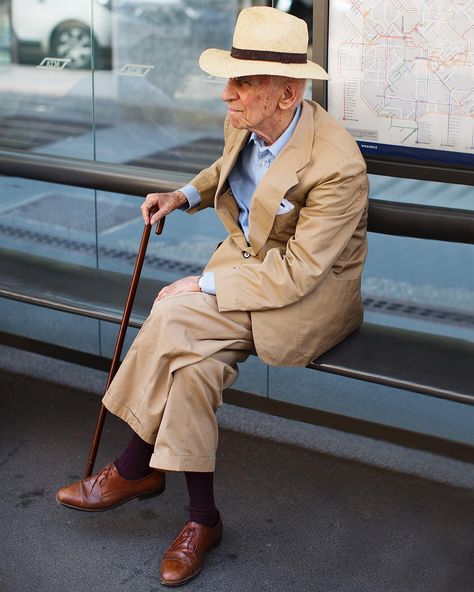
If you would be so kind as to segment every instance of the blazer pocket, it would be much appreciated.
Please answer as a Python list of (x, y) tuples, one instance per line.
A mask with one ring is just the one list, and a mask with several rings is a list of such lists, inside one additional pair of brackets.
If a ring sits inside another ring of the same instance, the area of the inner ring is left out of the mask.
[(274, 221), (269, 237), (275, 240), (286, 242), (290, 237), (294, 235), (298, 218), (300, 208), (294, 204), (288, 202), (292, 207), (287, 211), (276, 215)]

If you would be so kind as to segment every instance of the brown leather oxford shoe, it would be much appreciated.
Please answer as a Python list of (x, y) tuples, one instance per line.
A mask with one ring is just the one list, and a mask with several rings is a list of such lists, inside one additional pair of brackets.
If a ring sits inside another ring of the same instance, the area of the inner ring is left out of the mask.
[(161, 568), (160, 581), (163, 585), (170, 586), (178, 586), (187, 583), (198, 575), (202, 568), (205, 553), (215, 547), (221, 542), (223, 529), (223, 525), (220, 515), (218, 522), (215, 527), (210, 527), (194, 522), (187, 522), (177, 537), (164, 553)]
[(137, 480), (126, 479), (121, 476), (113, 463), (110, 463), (95, 475), (58, 490), (55, 498), (59, 504), (75, 509), (86, 511), (103, 511), (108, 510), (137, 497), (143, 497), (161, 494), (165, 489), (165, 473), (155, 470), (145, 477)]

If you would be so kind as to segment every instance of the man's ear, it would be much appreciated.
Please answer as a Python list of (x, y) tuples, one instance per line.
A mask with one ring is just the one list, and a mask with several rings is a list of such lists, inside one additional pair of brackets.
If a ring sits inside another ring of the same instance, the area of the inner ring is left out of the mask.
[(291, 80), (287, 80), (281, 90), (280, 97), (279, 105), (280, 109), (285, 110), (291, 109), (295, 106), (298, 101), (299, 96), (299, 88), (298, 81), (295, 79), (294, 81), (290, 79)]

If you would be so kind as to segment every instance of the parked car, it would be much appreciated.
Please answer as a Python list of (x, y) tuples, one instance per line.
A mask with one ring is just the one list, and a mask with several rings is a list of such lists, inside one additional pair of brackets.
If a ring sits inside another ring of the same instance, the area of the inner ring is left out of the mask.
[[(198, 51), (210, 45), (225, 46), (231, 37), (237, 1), (209, 0), (93, 0), (93, 27), (91, 27), (91, 0), (11, 0), (12, 38), (12, 57), (15, 62), (37, 64), (43, 57), (56, 57), (70, 60), (68, 68), (90, 68), (93, 55), (95, 68), (111, 67), (112, 44), (116, 54), (115, 65), (122, 65), (123, 61), (143, 63), (157, 63), (155, 77), (159, 71), (176, 69), (178, 60), (195, 58)], [(113, 31), (115, 35), (112, 43)]]
[(12, 54), (13, 60), (22, 63), (37, 63), (44, 57), (54, 57), (70, 59), (69, 68), (90, 68), (93, 52), (96, 67), (104, 67), (110, 65), (111, 43), (111, 0), (94, 0), (94, 28), (91, 32), (91, 0), (77, 0), (73, 3), (62, 0), (12, 0), (11, 11), (13, 41)]

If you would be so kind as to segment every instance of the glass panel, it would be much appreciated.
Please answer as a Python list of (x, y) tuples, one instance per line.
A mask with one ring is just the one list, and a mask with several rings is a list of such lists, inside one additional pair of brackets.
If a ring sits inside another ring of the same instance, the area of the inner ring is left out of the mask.
[(413, 203), (433, 206), (455, 208), (470, 210), (474, 210), (474, 191), (471, 186), (451, 184), (447, 183), (424, 181), (413, 179), (406, 179), (382, 176), (378, 175), (369, 175), (370, 187), (370, 198), (376, 199), (400, 202), (401, 203)]
[(184, 182), (214, 160), (222, 150), (222, 125), (225, 109), (219, 98), (223, 83), (206, 76), (198, 67), (198, 58), (203, 49), (210, 46), (229, 48), (238, 5), (237, 1), (209, 0), (202, 2), (184, 2), (180, 0), (151, 1), (147, 0), (115, 0), (111, 17), (112, 71), (95, 72), (95, 93), (97, 158), (103, 161), (128, 163), (182, 173)]
[[(125, 163), (154, 168), (165, 174), (171, 171), (182, 174), (183, 184), (222, 153), (222, 124), (226, 109), (220, 98), (224, 82), (200, 71), (198, 64), (199, 54), (208, 47), (230, 49), (235, 21), (239, 10), (250, 5), (266, 3), (235, 0), (204, 0), (198, 3), (187, 0), (115, 0), (111, 7), (110, 15), (111, 71), (103, 70), (94, 72), (96, 139), (96, 156), (98, 160)], [(311, 29), (311, 0), (298, 0), (293, 2), (265, 2), (305, 19)], [(96, 1), (94, 5), (94, 33), (98, 25)]]
[(28, 304), (0, 298), (0, 330), (12, 334), (64, 347), (97, 355), (100, 355), (99, 340), (99, 321), (92, 319)]
[[(5, 263), (17, 253), (24, 256), (25, 266), (15, 270), (15, 291), (35, 293), (34, 280), (29, 270), (40, 276), (44, 265), (44, 282), (46, 286), (49, 265), (59, 262), (74, 265), (96, 267), (96, 223), (94, 191), (10, 177), (1, 177), (0, 182), (0, 246)], [(2, 330), (94, 353), (99, 353), (98, 331), (99, 326), (97, 321), (21, 303), (1, 299), (1, 324)], [(38, 296), (54, 297), (54, 288), (46, 294), (38, 294)], [(8, 282), (12, 278), (1, 278)]]
[[(199, 3), (181, 0), (83, 0), (70, 3), (58, 0), (11, 0), (11, 23), (8, 2), (0, 4), (0, 73), (2, 80), (0, 115), (3, 125), (0, 147), (142, 165), (182, 178), (183, 184), (220, 154), (225, 107), (220, 99), (223, 83), (200, 72), (197, 63), (200, 52), (207, 46), (229, 48), (237, 11), (253, 2), (206, 0)], [(4, 177), (1, 197), (0, 246), (57, 260), (131, 274), (143, 227), (137, 198), (92, 191)], [(474, 278), (464, 270), (473, 268), (473, 247), (376, 235), (372, 235), (363, 285), (366, 302), (366, 320), (473, 339)], [(191, 216), (178, 212), (168, 219), (163, 237), (151, 237), (144, 275), (165, 282), (200, 272), (225, 232), (213, 211)], [(451, 185), (372, 176), (372, 197), (472, 209), (472, 188)], [(54, 334), (56, 325), (76, 327), (78, 317), (4, 301), (4, 324), (13, 331), (12, 318), (29, 317), (25, 330), (33, 332), (34, 321), (40, 323), (40, 335)], [(236, 389), (278, 394), (279, 390), (267, 387), (267, 367), (253, 357), (244, 365)], [(83, 319), (91, 351), (101, 350), (110, 356), (118, 326), (102, 322), (100, 348), (97, 339), (97, 322)], [(307, 0), (272, 3), (311, 22)], [(293, 376), (293, 370), (271, 368), (270, 377)], [(293, 398), (297, 395), (282, 385), (280, 389)], [(62, 343), (67, 341), (62, 329), (57, 338)], [(310, 372), (311, 381), (321, 374)], [(354, 380), (345, 388), (354, 389)], [(134, 337), (131, 330), (126, 343)]]
[(461, 338), (474, 340), (474, 274), (466, 271), (474, 269), (474, 246), (459, 244), (374, 234), (369, 233), (369, 252), (363, 276), (363, 292), (365, 303), (365, 321)]
[(96, 223), (94, 191), (90, 190), (31, 180), (3, 176), (0, 180), (0, 247), (51, 259), (95, 267), (97, 262), (96, 251)]
[(337, 413), (342, 415), (399, 427), (470, 444), (474, 444), (474, 433), (472, 429), (474, 422), (474, 407), (434, 398), (396, 389), (307, 369), (275, 368), (271, 366), (269, 388), (272, 398), (299, 404), (318, 409)]
[[(114, 351), (119, 329), (119, 325), (118, 324), (101, 321), (100, 324), (100, 334), (101, 354), (105, 357), (112, 358)], [(121, 357), (123, 359), (125, 352), (127, 352), (138, 332), (138, 329), (132, 327), (128, 327), (123, 346), (123, 353)]]
[(268, 371), (269, 367), (258, 359), (256, 356), (250, 356), (246, 362), (240, 366), (240, 374), (238, 379), (232, 388), (250, 393), (268, 397)]
[(0, 4), (0, 65), (11, 62), (11, 36), (10, 13), (10, 3), (3, 0)]
[[(10, 7), (7, 3), (2, 5), (0, 37), (0, 72), (2, 83), (1, 88), (0, 117), (2, 129), (0, 136), (0, 148), (23, 150), (65, 156), (73, 156), (89, 159), (93, 158), (92, 113), (92, 81), (90, 68), (93, 39), (91, 33), (91, 0), (76, 0), (72, 3), (59, 0), (11, 0), (11, 28), (5, 25), (5, 10)], [(106, 10), (98, 0), (94, 0), (96, 21), (100, 23), (100, 15)]]
[[(171, 281), (187, 275), (199, 275), (217, 245), (225, 237), (225, 231), (219, 220), (213, 211), (205, 211), (192, 215), (178, 211), (167, 217), (163, 234), (158, 236), (151, 232), (143, 274), (161, 281)], [(140, 210), (141, 198), (98, 192), (97, 207), (98, 221), (98, 254), (100, 267), (129, 274), (133, 268), (143, 229), (143, 223)]]

